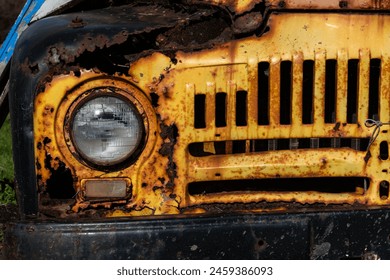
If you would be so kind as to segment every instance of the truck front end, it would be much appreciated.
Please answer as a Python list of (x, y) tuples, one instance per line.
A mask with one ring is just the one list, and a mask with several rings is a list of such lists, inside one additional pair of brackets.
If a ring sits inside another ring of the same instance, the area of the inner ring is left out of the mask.
[(9, 226), (6, 233), (8, 255), (13, 258), (191, 258), (296, 258), (388, 258), (390, 254), (389, 197), (390, 59), (390, 5), (385, 1), (254, 1), (205, 0), (201, 1), (138, 1), (89, 11), (68, 13), (39, 20), (31, 25), (22, 35), (15, 50), (10, 75), (10, 108), (12, 121), (17, 193), (22, 220)]

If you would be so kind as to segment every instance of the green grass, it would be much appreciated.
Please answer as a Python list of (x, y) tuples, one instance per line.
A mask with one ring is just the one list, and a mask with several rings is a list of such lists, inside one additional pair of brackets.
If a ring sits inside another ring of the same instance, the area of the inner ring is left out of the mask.
[(12, 187), (12, 183), (14, 179), (14, 172), (12, 156), (12, 147), (11, 134), (10, 121), (9, 116), (0, 129), (0, 205), (5, 204), (16, 203), (15, 197), (15, 193)]
[(12, 147), (11, 134), (10, 121), (9, 116), (4, 123), (0, 130), (0, 180), (3, 179), (13, 180), (14, 173), (12, 155)]

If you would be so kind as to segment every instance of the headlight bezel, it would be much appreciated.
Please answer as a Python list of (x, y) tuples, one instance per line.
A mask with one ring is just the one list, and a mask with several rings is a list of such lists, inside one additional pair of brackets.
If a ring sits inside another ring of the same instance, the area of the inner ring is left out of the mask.
[[(74, 157), (81, 163), (95, 170), (108, 171), (114, 171), (126, 168), (134, 163), (140, 155), (145, 147), (148, 129), (148, 122), (146, 118), (144, 109), (141, 103), (131, 94), (124, 89), (110, 86), (101, 86), (97, 87), (91, 88), (78, 96), (70, 105), (66, 113), (64, 123), (64, 134), (68, 148)], [(141, 130), (138, 137), (136, 147), (133, 151), (124, 158), (113, 162), (109, 164), (102, 164), (89, 159), (79, 148), (75, 142), (74, 132), (73, 129), (74, 119), (79, 109), (90, 101), (100, 97), (111, 97), (119, 99), (129, 105), (134, 111), (138, 121), (139, 126)]]

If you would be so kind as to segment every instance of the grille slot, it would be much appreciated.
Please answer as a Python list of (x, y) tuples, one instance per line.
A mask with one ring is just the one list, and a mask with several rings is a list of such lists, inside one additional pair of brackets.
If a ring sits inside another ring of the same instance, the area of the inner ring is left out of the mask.
[(206, 126), (206, 121), (205, 116), (206, 118), (206, 111), (205, 113), (206, 107), (205, 101), (206, 99), (206, 95), (204, 94), (197, 94), (195, 95), (194, 108), (194, 124), (195, 128), (205, 128)]
[(223, 92), (219, 92), (216, 94), (215, 101), (215, 126), (218, 127), (225, 127), (226, 125), (226, 120), (227, 98), (227, 94)]
[(372, 116), (373, 120), (378, 118), (379, 110), (379, 96), (380, 82), (381, 64), (381, 60), (379, 59), (371, 59), (370, 64), (370, 71), (369, 92), (369, 116)]
[(280, 124), (291, 124), (291, 100), (292, 78), (292, 62), (290, 61), (281, 61), (280, 72)]
[(314, 61), (312, 60), (305, 60), (303, 63), (303, 77), (302, 100), (302, 107), (306, 109), (302, 111), (302, 120), (303, 124), (312, 124), (313, 122), (313, 95), (314, 73)]
[[(244, 192), (308, 192), (313, 191), (321, 193), (331, 193), (335, 194), (348, 193), (363, 195), (369, 188), (369, 182), (368, 178), (360, 177), (322, 177), (318, 178), (288, 178), (266, 179), (240, 180), (223, 180), (213, 181), (193, 182), (188, 185), (188, 191), (190, 195), (203, 195), (223, 193)], [(386, 194), (388, 196), (388, 183), (387, 185)]]
[(356, 123), (357, 121), (357, 107), (358, 95), (358, 91), (359, 71), (358, 73), (359, 60), (357, 59), (352, 59), (348, 61), (348, 78), (347, 97), (348, 95), (347, 102), (347, 122), (350, 123)]
[(333, 59), (329, 59), (331, 60), (326, 60), (325, 77), (325, 123), (335, 123), (335, 110), (336, 102), (335, 104), (336, 93), (336, 89), (337, 89), (336, 85), (337, 63), (337, 61)]
[(268, 115), (269, 107), (269, 82), (270, 64), (267, 62), (260, 62), (258, 65), (258, 112), (257, 117), (259, 126), (260, 125), (269, 125), (269, 113)]
[(239, 126), (246, 126), (247, 124), (247, 92), (245, 91), (237, 91), (236, 96), (236, 125)]
[[(220, 141), (202, 143), (204, 142), (192, 143), (189, 146), (189, 153), (195, 157), (201, 157), (215, 154), (216, 155), (237, 154), (255, 152), (276, 151), (321, 148), (351, 148), (357, 151), (366, 151), (369, 142), (369, 138), (340, 138), (335, 141), (335, 139), (329, 138), (294, 138), (292, 139), (268, 139), (246, 140)], [(213, 148), (210, 152), (210, 144)], [(231, 146), (231, 149), (227, 148)]]

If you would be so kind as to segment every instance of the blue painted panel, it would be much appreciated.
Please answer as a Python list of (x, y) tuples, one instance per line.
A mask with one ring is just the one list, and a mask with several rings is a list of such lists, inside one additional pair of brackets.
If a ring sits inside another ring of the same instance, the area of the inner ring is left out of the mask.
[(46, 0), (27, 0), (24, 6), (14, 24), (8, 34), (0, 49), (0, 76), (4, 70), (5, 66), (7, 65), (11, 58), (13, 54), (16, 43), (21, 33), (25, 30), (35, 14)]

